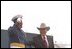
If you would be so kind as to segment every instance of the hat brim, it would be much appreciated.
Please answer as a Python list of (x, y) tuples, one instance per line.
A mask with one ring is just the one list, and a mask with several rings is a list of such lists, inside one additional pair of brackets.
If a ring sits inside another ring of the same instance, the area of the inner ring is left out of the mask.
[[(50, 29), (50, 27), (45, 27), (45, 29), (47, 29), (48, 32)], [(38, 31), (39, 30), (43, 28), (39, 28), (37, 26)]]

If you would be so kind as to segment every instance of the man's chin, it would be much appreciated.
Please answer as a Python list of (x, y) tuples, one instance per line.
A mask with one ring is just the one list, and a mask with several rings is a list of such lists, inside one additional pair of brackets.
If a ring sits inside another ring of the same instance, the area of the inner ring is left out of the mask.
[(20, 30), (22, 27), (19, 27)]
[(44, 36), (47, 34), (42, 34)]
[(22, 28), (22, 26), (19, 27)]

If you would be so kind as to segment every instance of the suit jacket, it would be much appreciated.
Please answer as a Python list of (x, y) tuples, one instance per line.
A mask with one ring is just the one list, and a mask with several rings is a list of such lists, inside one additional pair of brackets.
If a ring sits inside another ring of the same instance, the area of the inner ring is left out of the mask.
[[(45, 48), (43, 46), (42, 39), (41, 35), (39, 35), (33, 38), (34, 44), (35, 47), (38, 48)], [(47, 36), (48, 41), (49, 45), (49, 48), (54, 48), (53, 37), (54, 36)]]

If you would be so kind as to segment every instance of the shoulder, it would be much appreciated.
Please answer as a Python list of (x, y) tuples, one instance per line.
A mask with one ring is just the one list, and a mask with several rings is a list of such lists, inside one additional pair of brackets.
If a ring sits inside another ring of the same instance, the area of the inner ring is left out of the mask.
[(53, 36), (51, 35), (47, 35), (47, 37), (53, 38)]
[(22, 30), (21, 28), (21, 32), (24, 33), (26, 33)]
[(37, 35), (32, 38), (37, 38), (41, 35)]
[(12, 26), (11, 25), (8, 29), (8, 33), (12, 34), (16, 32), (17, 31), (16, 28), (15, 28)]
[(52, 39), (53, 41), (53, 36), (51, 35), (47, 35), (47, 36), (48, 39)]
[(11, 25), (8, 29), (8, 32), (12, 30), (12, 29)]
[(27, 36), (26, 35), (26, 32), (25, 32), (21, 29), (22, 36), (23, 35)]
[(36, 40), (37, 40), (41, 38), (41, 36), (39, 35), (36, 36), (32, 38)]

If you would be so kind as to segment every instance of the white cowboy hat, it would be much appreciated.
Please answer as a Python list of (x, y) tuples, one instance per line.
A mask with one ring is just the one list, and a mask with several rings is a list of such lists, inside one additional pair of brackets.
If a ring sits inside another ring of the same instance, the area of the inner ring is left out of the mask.
[(43, 28), (47, 29), (48, 32), (50, 29), (49, 25), (48, 28), (45, 23), (41, 23), (40, 27), (37, 27), (38, 31), (39, 30)]

